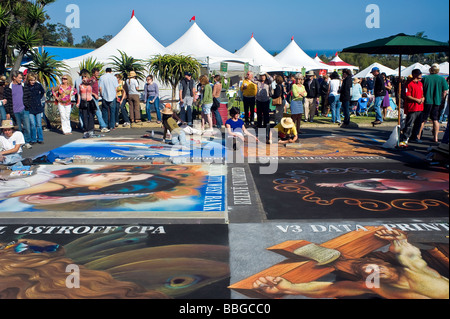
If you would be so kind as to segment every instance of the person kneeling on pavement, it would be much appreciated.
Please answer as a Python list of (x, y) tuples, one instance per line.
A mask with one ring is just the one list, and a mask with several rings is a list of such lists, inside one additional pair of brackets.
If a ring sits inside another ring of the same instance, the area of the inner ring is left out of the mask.
[(166, 107), (162, 112), (163, 118), (164, 134), (164, 138), (166, 135), (166, 131), (170, 132), (171, 136), (171, 141), (172, 145), (180, 145), (187, 148), (188, 146), (185, 133), (179, 126), (176, 121), (173, 117), (173, 111), (169, 108)]
[[(298, 133), (294, 122), (291, 117), (284, 117), (279, 124), (273, 128), (278, 130), (278, 143), (280, 144), (284, 144), (295, 143), (298, 139)], [(271, 145), (272, 141), (272, 130), (270, 133), (270, 138), (269, 142)]]
[(11, 166), (15, 166), (19, 167), (23, 165), (22, 162), (24, 160), (22, 156), (22, 147), (25, 143), (24, 135), (19, 131), (16, 130), (17, 127), (15, 127), (12, 120), (3, 120), (0, 128), (2, 132), (0, 136), (0, 164)]

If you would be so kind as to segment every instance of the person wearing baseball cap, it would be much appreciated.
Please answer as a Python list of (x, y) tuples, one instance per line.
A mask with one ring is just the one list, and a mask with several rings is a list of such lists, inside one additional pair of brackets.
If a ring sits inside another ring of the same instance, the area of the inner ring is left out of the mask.
[(25, 139), (23, 133), (17, 130), (17, 126), (15, 126), (12, 120), (3, 120), (0, 128), (1, 132), (0, 139), (0, 163), (6, 165), (15, 165), (22, 166), (22, 146), (25, 145)]
[(374, 87), (375, 103), (374, 107), (376, 115), (375, 116), (375, 121), (372, 122), (373, 126), (378, 125), (382, 123), (383, 122), (383, 118), (381, 110), (381, 106), (384, 98), (385, 98), (386, 94), (386, 90), (385, 86), (384, 81), (380, 73), (380, 69), (377, 67), (373, 67), (371, 71), (371, 72), (374, 77)]

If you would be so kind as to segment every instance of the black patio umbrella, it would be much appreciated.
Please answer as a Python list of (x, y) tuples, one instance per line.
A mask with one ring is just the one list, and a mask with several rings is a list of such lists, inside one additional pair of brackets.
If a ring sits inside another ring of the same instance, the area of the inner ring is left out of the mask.
[[(437, 41), (422, 37), (407, 35), (402, 33), (399, 34), (350, 47), (344, 48), (342, 52), (357, 53), (380, 54), (386, 54), (399, 55), (399, 87), (398, 96), (401, 97), (401, 67), (402, 55), (408, 55), (441, 52), (449, 52), (449, 44), (444, 42)], [(400, 110), (398, 111), (398, 126), (401, 123)], [(397, 107), (400, 109), (400, 105)]]

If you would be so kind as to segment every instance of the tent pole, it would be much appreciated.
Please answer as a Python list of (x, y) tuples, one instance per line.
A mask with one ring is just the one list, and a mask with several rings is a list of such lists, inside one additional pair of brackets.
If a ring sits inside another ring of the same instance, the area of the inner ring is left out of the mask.
[(399, 77), (398, 99), (398, 124), (400, 127), (401, 123), (401, 101), (402, 83), (401, 72), (402, 54), (400, 54), (399, 57)]

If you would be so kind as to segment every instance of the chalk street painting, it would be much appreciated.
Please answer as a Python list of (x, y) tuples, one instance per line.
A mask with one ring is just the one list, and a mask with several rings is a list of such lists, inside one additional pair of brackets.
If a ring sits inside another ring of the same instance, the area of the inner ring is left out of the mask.
[(135, 139), (129, 138), (98, 138), (96, 139), (80, 139), (50, 151), (47, 155), (51, 162), (58, 158), (65, 159), (78, 155), (88, 155), (99, 158), (163, 158), (186, 157), (223, 158), (225, 155), (225, 149), (221, 141), (209, 140), (204, 139), (198, 140), (190, 139), (190, 148), (184, 149), (163, 143), (159, 140), (148, 138)]
[(343, 164), (334, 164), (328, 167), (321, 164), (308, 164), (308, 169), (303, 169), (302, 165), (297, 164), (293, 165), (279, 164), (279, 168), (275, 176), (257, 174), (257, 165), (250, 166), (264, 206), (270, 218), (372, 218), (376, 216), (405, 217), (419, 216), (426, 217), (431, 211), (439, 216), (448, 216), (449, 196), (449, 177), (447, 172), (438, 170), (426, 170), (406, 165), (389, 163), (390, 164), (357, 164), (350, 166)]
[(156, 211), (167, 212), (171, 211), (180, 212), (222, 212), (226, 210), (224, 189), (226, 174), (225, 167), (221, 165), (110, 165), (101, 165), (80, 166), (72, 165), (40, 165), (30, 171), (23, 171), (13, 172), (9, 178), (0, 181), (0, 212), (34, 212), (53, 211), (64, 212), (68, 211), (85, 212), (151, 212)]
[(226, 225), (120, 225), (116, 226), (86, 225), (61, 226), (55, 225), (12, 225), (0, 226), (0, 299), (131, 299), (192, 299), (229, 298), (230, 293), (228, 289), (230, 272), (229, 263), (228, 231)]
[(233, 291), (232, 298), (373, 298), (396, 299), (449, 299), (449, 262), (448, 223), (431, 221), (424, 222), (403, 220), (401, 223), (389, 222), (385, 224), (377, 223), (358, 224), (354, 222), (328, 223), (323, 222), (307, 223), (252, 225), (230, 225), (230, 246), (234, 254), (230, 262), (232, 273), (231, 284), (229, 288)]

